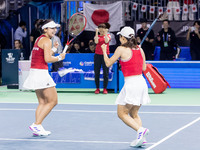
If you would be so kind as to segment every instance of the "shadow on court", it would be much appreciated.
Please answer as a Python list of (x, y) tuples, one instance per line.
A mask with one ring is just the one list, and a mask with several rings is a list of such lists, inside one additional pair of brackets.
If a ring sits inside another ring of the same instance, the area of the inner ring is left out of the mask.
[[(143, 121), (143, 126), (150, 129), (150, 133), (147, 139), (148, 143), (145, 147), (139, 148), (133, 148), (129, 146), (130, 142), (136, 138), (136, 132), (125, 125), (122, 121), (118, 119), (116, 111), (116, 106), (112, 105), (80, 105), (65, 104), (56, 106), (55, 108), (46, 119), (43, 124), (44, 128), (51, 131), (52, 135), (45, 137), (36, 137), (32, 136), (31, 132), (28, 128), (29, 125), (33, 123), (34, 119), (36, 104), (28, 104), (0, 103), (0, 119), (1, 123), (0, 126), (1, 130), (0, 135), (0, 150), (137, 150), (150, 148), (154, 145), (153, 150), (189, 150), (187, 149), (195, 150), (199, 149), (198, 143), (200, 139), (200, 132), (199, 127), (200, 121), (192, 122), (200, 116), (200, 107), (190, 106), (145, 106), (141, 107), (140, 115)], [(188, 123), (192, 123), (185, 127)], [(180, 130), (183, 126), (185, 128)], [(159, 141), (163, 140), (163, 142)]]

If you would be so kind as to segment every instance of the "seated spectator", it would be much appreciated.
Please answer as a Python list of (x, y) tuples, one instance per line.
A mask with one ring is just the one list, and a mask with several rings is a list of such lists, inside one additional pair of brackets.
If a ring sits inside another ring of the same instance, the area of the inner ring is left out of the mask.
[(20, 40), (15, 40), (14, 43), (14, 49), (23, 49), (23, 46)]
[(76, 43), (75, 41), (71, 50), (70, 53), (81, 53), (81, 45), (79, 41), (76, 41)]
[(94, 41), (92, 39), (89, 43), (89, 47), (85, 49), (85, 52), (83, 53), (94, 53), (95, 51), (96, 45)]

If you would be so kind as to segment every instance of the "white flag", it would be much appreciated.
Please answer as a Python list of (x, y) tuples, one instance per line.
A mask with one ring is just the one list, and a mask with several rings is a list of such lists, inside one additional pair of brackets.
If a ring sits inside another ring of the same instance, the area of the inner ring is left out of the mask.
[(158, 7), (158, 13), (161, 14), (163, 13), (163, 7)]
[(168, 7), (167, 10), (167, 14), (172, 14), (172, 8)]
[(84, 3), (83, 7), (83, 11), (85, 16), (87, 20), (87, 24), (85, 30), (91, 31), (95, 31), (95, 30), (99, 24), (103, 23), (108, 22), (111, 26), (109, 30), (109, 31), (113, 32), (114, 31), (119, 31), (121, 26), (125, 25), (124, 24), (123, 20), (122, 5), (122, 1), (118, 2), (116, 2), (111, 4), (103, 5), (92, 4), (88, 3)]
[(192, 10), (193, 14), (195, 12), (197, 12), (197, 7), (194, 3), (192, 6)]
[(150, 6), (149, 14), (150, 13), (152, 13), (152, 15), (155, 11), (155, 6)]
[(137, 10), (138, 4), (134, 2), (132, 8), (133, 10)]
[(185, 5), (183, 7), (183, 14), (188, 14), (188, 7), (189, 6)]
[(147, 8), (147, 6), (146, 5), (142, 5), (141, 10), (141, 12), (146, 12)]
[(180, 9), (181, 8), (177, 7), (175, 9), (175, 14), (180, 14)]

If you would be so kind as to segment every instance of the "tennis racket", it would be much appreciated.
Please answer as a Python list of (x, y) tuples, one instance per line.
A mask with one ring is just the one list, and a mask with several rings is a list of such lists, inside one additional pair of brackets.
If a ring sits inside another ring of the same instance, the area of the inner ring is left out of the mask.
[[(63, 53), (66, 53), (68, 47), (71, 42), (78, 36), (82, 33), (85, 28), (87, 23), (87, 19), (86, 18), (83, 14), (79, 13), (77, 13), (73, 14), (69, 19), (68, 24), (68, 29), (67, 42), (63, 51)], [(73, 37), (69, 42), (69, 35)]]
[(168, 18), (166, 10), (164, 13), (158, 15), (158, 16), (153, 22), (146, 33), (141, 42), (140, 45), (141, 46), (145, 40), (152, 29), (155, 24), (158, 20), (162, 20), (160, 21), (167, 19)]

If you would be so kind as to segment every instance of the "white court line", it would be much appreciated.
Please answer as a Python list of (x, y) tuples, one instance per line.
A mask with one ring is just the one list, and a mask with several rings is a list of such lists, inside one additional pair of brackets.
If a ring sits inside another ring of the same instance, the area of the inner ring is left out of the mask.
[[(68, 143), (92, 143), (107, 144), (128, 144), (131, 142), (126, 142), (110, 141), (85, 141), (79, 140), (81, 141), (75, 140), (51, 140), (41, 139), (43, 140), (39, 139), (18, 139), (4, 138), (0, 138), (0, 141), (21, 141), (36, 142), (53, 142)], [(146, 143), (150, 145), (155, 144), (153, 143)]]
[(200, 121), (200, 117), (191, 122), (181, 128), (180, 128), (169, 135), (159, 141), (148, 148), (144, 150), (150, 150), (155, 147), (167, 140), (179, 132), (190, 126), (199, 121)]
[[(196, 105), (172, 105), (166, 104), (168, 105), (162, 104), (144, 104), (146, 105), (142, 105), (142, 107), (153, 107), (151, 106), (156, 107), (156, 106), (159, 107), (200, 107), (200, 105), (194, 104)], [(102, 104), (96, 103), (98, 104), (86, 103), (58, 103), (58, 105), (81, 105), (96, 106), (118, 106), (115, 104)], [(0, 102), (0, 104), (37, 104), (38, 106), (38, 102), (27, 102), (29, 103), (21, 102)]]
[[(96, 111), (90, 110), (63, 110), (55, 109), (51, 111), (58, 112), (74, 112), (81, 113), (79, 112), (84, 113), (117, 113), (117, 111), (98, 111), (94, 110)], [(185, 115), (200, 115), (200, 112), (139, 112), (139, 114), (167, 114), (172, 115), (170, 114)], [(24, 109), (8, 108), (0, 108), (0, 111), (34, 111), (37, 109)]]

